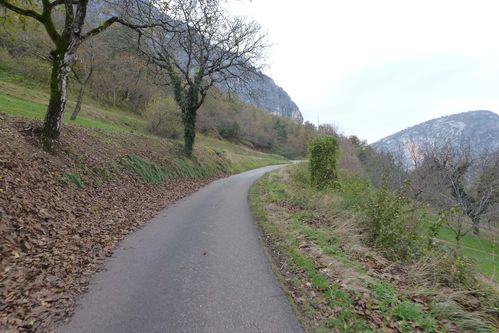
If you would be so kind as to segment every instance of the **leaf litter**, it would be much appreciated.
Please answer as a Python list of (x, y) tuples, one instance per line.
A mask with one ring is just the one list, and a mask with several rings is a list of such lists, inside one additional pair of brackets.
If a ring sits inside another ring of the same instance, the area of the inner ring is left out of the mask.
[[(178, 147), (169, 142), (136, 135), (114, 133), (66, 126), (55, 154), (42, 151), (33, 130), (38, 124), (32, 121), (21, 120), (0, 114), (0, 332), (43, 332), (52, 331), (55, 324), (73, 313), (77, 297), (87, 290), (90, 277), (102, 267), (104, 261), (122, 239), (145, 223), (161, 209), (195, 191), (215, 178), (193, 179), (170, 179), (158, 184), (147, 183), (118, 164), (122, 159), (132, 154), (160, 162), (168, 163), (168, 159), (179, 155)], [(82, 175), (84, 186), (80, 187), (68, 180), (69, 173)]]

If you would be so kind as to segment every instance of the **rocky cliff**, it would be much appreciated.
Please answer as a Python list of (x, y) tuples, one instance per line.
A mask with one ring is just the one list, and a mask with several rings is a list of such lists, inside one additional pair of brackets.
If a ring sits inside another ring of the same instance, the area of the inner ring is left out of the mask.
[[(303, 122), (303, 117), (297, 105), (292, 100), (285, 90), (276, 84), (271, 77), (261, 74), (262, 75), (254, 76), (247, 84), (235, 84), (233, 88), (236, 95), (244, 103), (252, 105), (269, 112), (284, 117), (294, 119), (301, 123)], [(223, 90), (225, 88), (219, 87)]]

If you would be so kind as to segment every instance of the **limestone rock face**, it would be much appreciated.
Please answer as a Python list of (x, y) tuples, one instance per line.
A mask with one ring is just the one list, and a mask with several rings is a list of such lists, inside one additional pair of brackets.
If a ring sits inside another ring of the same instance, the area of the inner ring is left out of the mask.
[[(269, 112), (280, 116), (290, 118), (302, 123), (303, 121), (303, 117), (297, 105), (292, 100), (285, 90), (276, 84), (271, 77), (262, 74), (260, 75), (256, 75), (245, 84), (235, 84), (233, 87), (235, 93), (242, 102), (252, 105)], [(224, 86), (219, 88), (224, 91)]]

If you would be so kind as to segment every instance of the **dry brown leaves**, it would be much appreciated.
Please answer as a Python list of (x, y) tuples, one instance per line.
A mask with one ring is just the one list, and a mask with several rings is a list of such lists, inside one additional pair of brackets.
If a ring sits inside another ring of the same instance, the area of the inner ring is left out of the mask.
[[(188, 179), (171, 180), (161, 184), (147, 184), (124, 170), (116, 170), (99, 174), (99, 170), (108, 170), (128, 154), (137, 154), (152, 160), (168, 159), (172, 153), (172, 148), (146, 138), (66, 127), (57, 154), (48, 154), (40, 149), (30, 131), (34, 123), (19, 120), (0, 114), (0, 331), (15, 332), (40, 332), (49, 331), (54, 323), (70, 315), (74, 309), (76, 297), (85, 291), (90, 278), (101, 266), (106, 257), (111, 255), (118, 242), (145, 223), (160, 209), (205, 185), (211, 179), (197, 180)], [(83, 173), (84, 188), (79, 188), (67, 181), (67, 174), (76, 170)]]

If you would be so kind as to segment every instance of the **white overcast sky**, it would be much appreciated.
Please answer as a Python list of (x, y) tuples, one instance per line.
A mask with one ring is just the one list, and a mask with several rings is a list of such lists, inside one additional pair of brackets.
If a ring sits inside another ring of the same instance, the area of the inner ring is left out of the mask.
[(485, 0), (341, 0), (227, 0), (226, 5), (233, 14), (246, 16), (259, 22), (267, 32), (271, 44), (266, 71), (278, 84), (284, 88), (299, 107), (305, 119), (315, 123), (334, 123), (344, 134), (355, 134), (371, 143), (405, 128), (436, 117), (472, 110), (484, 110), (499, 111), (499, 0)]

